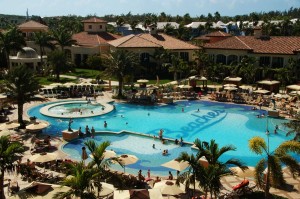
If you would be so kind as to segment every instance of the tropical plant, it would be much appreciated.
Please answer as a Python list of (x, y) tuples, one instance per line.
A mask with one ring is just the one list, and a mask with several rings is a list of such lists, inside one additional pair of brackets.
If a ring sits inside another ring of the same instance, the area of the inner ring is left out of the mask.
[(22, 35), (21, 31), (15, 26), (14, 26), (5, 31), (0, 32), (0, 52), (3, 53), (6, 60), (6, 65), (9, 69), (10, 65), (9, 56), (11, 52), (16, 51), (22, 50), (22, 47), (27, 45), (26, 44), (24, 37)]
[(37, 91), (40, 86), (36, 78), (35, 79), (34, 71), (23, 65), (12, 69), (5, 77), (4, 83), (3, 84), (3, 88), (6, 93), (9, 93), (9, 98), (12, 103), (16, 103), (18, 107), (18, 121), (21, 125), (21, 127), (24, 127), (23, 116), (23, 106), (25, 103), (37, 100), (42, 100), (42, 99), (34, 96), (35, 91)]
[(105, 176), (106, 172), (106, 169), (110, 166), (111, 160), (111, 158), (104, 159), (104, 154), (107, 149), (110, 145), (110, 142), (108, 141), (103, 142), (99, 145), (98, 146), (94, 140), (89, 140), (83, 143), (87, 146), (87, 147), (93, 156), (92, 160), (89, 164), (88, 167), (92, 169), (95, 164), (97, 167), (97, 182), (98, 192), (98, 196), (99, 198), (100, 188), (101, 190), (101, 185), (100, 181), (101, 177)]
[(50, 53), (49, 52), (48, 59), (49, 64), (50, 62), (50, 66), (52, 69), (54, 74), (56, 74), (56, 81), (59, 81), (61, 72), (65, 72), (68, 71), (71, 67), (69, 63), (68, 64), (68, 59), (66, 55), (63, 51), (59, 50), (55, 50)]
[(66, 172), (70, 175), (64, 179), (61, 184), (63, 186), (67, 186), (71, 188), (69, 191), (65, 192), (60, 192), (56, 194), (53, 198), (63, 199), (72, 196), (78, 197), (81, 199), (96, 199), (96, 194), (92, 191), (91, 186), (92, 186), (91, 181), (93, 178), (95, 171), (93, 168), (90, 168), (86, 167), (83, 161), (82, 161), (78, 163), (66, 163)]
[[(262, 138), (257, 136), (249, 140), (249, 146), (250, 150), (259, 155), (265, 155), (257, 164), (255, 168), (255, 178), (257, 185), (265, 191), (265, 198), (270, 198), (270, 186), (276, 187), (280, 187), (285, 185), (285, 180), (283, 176), (282, 167), (283, 164), (287, 166), (293, 176), (294, 177), (300, 174), (300, 166), (295, 158), (291, 157), (291, 153), (300, 154), (300, 142), (294, 141), (286, 141), (279, 145), (274, 151), (270, 151), (269, 147), (269, 143), (268, 143)], [(263, 173), (267, 169), (266, 175)]]
[(17, 142), (11, 142), (8, 136), (1, 136), (0, 139), (0, 185), (0, 198), (5, 198), (4, 191), (4, 173), (10, 171), (12, 171), (14, 167), (13, 163), (17, 160), (18, 156), (19, 155), (23, 154), (24, 150), (24, 149), (21, 143)]
[(65, 47), (72, 46), (70, 45), (76, 44), (76, 40), (72, 39), (73, 32), (69, 31), (62, 27), (58, 27), (58, 28), (52, 30), (52, 34), (53, 40), (56, 42), (53, 44), (60, 46), (61, 50), (64, 51)]
[(297, 113), (293, 119), (294, 120), (288, 120), (290, 121), (283, 124), (283, 125), (287, 127), (289, 130), (287, 134), (285, 135), (287, 136), (294, 135), (293, 140), (298, 141), (300, 141), (300, 113)]
[(49, 49), (53, 50), (55, 46), (53, 44), (51, 41), (52, 41), (52, 37), (47, 32), (39, 31), (40, 32), (35, 32), (33, 37), (35, 44), (37, 44), (38, 45), (40, 49), (40, 53), (41, 65), (43, 65), (43, 55), (46, 55), (45, 48), (49, 48)]
[(139, 65), (139, 59), (138, 57), (135, 53), (131, 51), (121, 50), (115, 50), (117, 51), (113, 51), (108, 54), (104, 54), (102, 58), (103, 58), (103, 63), (106, 68), (105, 73), (110, 76), (113, 76), (117, 78), (119, 82), (119, 87), (118, 96), (120, 99), (123, 95), (123, 78), (127, 75), (132, 73), (134, 67)]
[[(190, 183), (194, 184), (194, 193), (195, 191), (195, 183), (197, 179), (200, 183), (199, 185), (204, 189), (206, 193), (209, 192), (211, 196), (217, 196), (219, 193), (221, 188), (220, 177), (232, 174), (232, 172), (227, 168), (230, 166), (237, 166), (243, 169), (247, 168), (243, 163), (236, 159), (232, 158), (222, 163), (219, 159), (223, 154), (229, 151), (235, 150), (235, 147), (230, 145), (219, 148), (218, 144), (213, 140), (210, 141), (210, 143), (206, 142), (202, 142), (198, 139), (194, 140), (194, 145), (198, 151), (196, 155), (193, 154), (189, 155), (188, 153), (184, 152), (181, 153), (178, 159), (179, 161), (183, 160), (189, 162), (189, 167), (187, 172), (185, 172), (178, 177), (178, 182), (186, 182), (186, 187), (190, 186)], [(199, 161), (202, 156), (203, 156), (207, 159), (209, 166), (206, 168), (202, 166)]]

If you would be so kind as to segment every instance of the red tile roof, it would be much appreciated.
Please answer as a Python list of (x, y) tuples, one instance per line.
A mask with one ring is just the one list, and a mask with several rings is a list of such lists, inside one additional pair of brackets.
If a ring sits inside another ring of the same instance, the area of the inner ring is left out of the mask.
[(208, 34), (207, 34), (203, 36), (210, 37), (229, 37), (233, 35), (220, 31), (215, 31), (213, 32), (212, 32)]
[(26, 22), (25, 22), (19, 25), (18, 27), (21, 28), (40, 28), (45, 29), (43, 28), (47, 28), (49, 27), (38, 22), (31, 20)]
[(213, 43), (209, 43), (204, 46), (204, 48), (209, 49), (216, 49), (239, 50), (249, 50), (253, 52), (253, 53), (274, 54), (295, 54), (296, 51), (299, 51), (300, 47), (300, 37), (293, 36), (289, 37), (279, 37), (274, 36), (273, 38), (271, 35), (270, 39), (258, 39), (252, 36), (233, 36), (217, 42)]
[(81, 21), (83, 22), (86, 23), (84, 22), (93, 23), (106, 23), (108, 22), (99, 18), (94, 17), (87, 19)]
[(108, 41), (111, 41), (120, 38), (121, 36), (105, 32), (95, 33), (82, 32), (75, 34), (71, 37), (75, 40), (76, 40), (78, 45), (85, 46), (96, 46), (102, 44), (107, 44)]
[(125, 48), (140, 47), (150, 48), (163, 47), (164, 49), (177, 50), (195, 50), (200, 48), (198, 47), (180, 40), (172, 37), (165, 34), (155, 34), (153, 35), (148, 33), (144, 33), (142, 34), (134, 35), (130, 35), (120, 39), (110, 42), (108, 43), (111, 45), (117, 47)]

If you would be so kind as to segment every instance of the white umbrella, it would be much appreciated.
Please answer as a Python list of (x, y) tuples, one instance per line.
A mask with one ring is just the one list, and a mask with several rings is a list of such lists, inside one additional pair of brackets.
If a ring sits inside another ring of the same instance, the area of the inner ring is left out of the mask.
[(58, 155), (59, 154), (53, 153), (43, 153), (39, 154), (36, 154), (30, 157), (29, 160), (33, 162), (38, 162), (42, 163), (52, 161), (57, 159)]
[(287, 88), (293, 90), (300, 91), (300, 85), (290, 85), (285, 88)]
[(2, 130), (5, 129), (12, 129), (17, 128), (21, 125), (19, 123), (11, 122), (7, 122), (5, 123), (0, 125), (0, 129)]
[(189, 89), (193, 87), (189, 85), (188, 85), (179, 85), (178, 88), (183, 89)]
[(124, 174), (125, 172), (125, 166), (128, 165), (136, 163), (138, 160), (138, 158), (134, 155), (124, 154), (118, 157), (119, 163), (122, 163), (120, 164), (124, 165)]
[(50, 125), (48, 123), (44, 122), (36, 122), (27, 126), (26, 127), (27, 130), (36, 131), (38, 131), (46, 128)]
[(185, 170), (189, 165), (190, 164), (186, 161), (179, 161), (176, 159), (174, 159), (172, 160), (161, 165), (161, 166), (173, 169), (179, 171)]
[(223, 88), (225, 89), (223, 90), (234, 91), (232, 90), (237, 90), (237, 88), (235, 87), (231, 87), (227, 86)]
[(292, 95), (300, 95), (300, 91), (293, 91), (288, 94)]
[[(161, 193), (160, 189), (150, 189), (146, 190), (140, 189), (132, 189), (130, 190), (115, 190), (114, 193), (114, 199), (125, 199), (138, 198), (142, 198), (159, 199), (163, 199), (162, 193)], [(149, 198), (148, 196), (149, 194)]]
[(114, 186), (114, 185), (103, 182), (101, 182), (101, 186), (102, 188), (99, 194), (100, 197), (104, 197), (109, 195), (113, 193), (115, 189)]
[(247, 168), (249, 169), (245, 169), (244, 172), (241, 168), (237, 167), (231, 167), (230, 170), (237, 176), (243, 178), (250, 177), (254, 177), (255, 173), (255, 168), (250, 166)]
[(236, 85), (234, 84), (226, 84), (222, 86), (226, 87), (236, 87)]
[(270, 92), (270, 91), (262, 89), (258, 90), (253, 91), (253, 93), (265, 94)]
[(185, 189), (183, 184), (179, 183), (181, 184), (178, 186), (175, 181), (165, 180), (164, 180), (160, 182), (156, 182), (154, 185), (154, 188), (156, 188), (160, 189), (162, 194), (169, 195), (178, 195), (184, 193), (185, 193)]

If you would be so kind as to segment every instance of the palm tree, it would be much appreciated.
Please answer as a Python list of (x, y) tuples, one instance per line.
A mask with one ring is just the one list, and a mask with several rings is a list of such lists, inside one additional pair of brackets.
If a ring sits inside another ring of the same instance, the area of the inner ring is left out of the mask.
[(61, 184), (63, 186), (68, 186), (72, 189), (66, 192), (60, 192), (56, 194), (53, 198), (63, 199), (72, 196), (78, 197), (81, 199), (96, 199), (95, 193), (94, 192), (90, 190), (91, 185), (91, 181), (95, 172), (95, 170), (91, 168), (87, 168), (82, 160), (81, 162), (77, 163), (67, 163), (66, 165), (68, 174), (71, 175), (66, 178), (65, 178)]
[(40, 50), (41, 67), (42, 65), (43, 67), (43, 55), (46, 55), (45, 48), (54, 49), (54, 44), (50, 41), (52, 41), (52, 38), (47, 32), (41, 31), (34, 33), (34, 42), (39, 46)]
[(72, 32), (60, 27), (61, 28), (59, 28), (52, 30), (52, 34), (53, 40), (56, 42), (53, 44), (60, 46), (61, 50), (64, 51), (64, 48), (72, 45), (76, 44), (76, 40), (73, 40), (72, 37), (73, 33)]
[[(237, 159), (232, 158), (224, 162), (219, 161), (219, 158), (225, 153), (229, 151), (235, 150), (235, 147), (230, 145), (219, 148), (218, 144), (213, 140), (209, 143), (205, 142), (201, 142), (198, 138), (194, 141), (194, 145), (198, 151), (196, 155), (192, 154), (190, 155), (185, 152), (181, 153), (178, 159), (179, 161), (183, 160), (188, 162), (190, 166), (189, 167), (188, 171), (179, 176), (178, 180), (182, 182), (186, 181), (186, 186), (189, 186), (190, 183), (194, 184), (194, 193), (195, 191), (195, 180), (198, 180), (200, 182), (200, 186), (204, 188), (205, 192), (210, 192), (211, 196), (213, 195), (217, 196), (220, 191), (221, 187), (220, 178), (221, 176), (233, 174), (227, 167), (234, 165), (239, 167), (242, 169), (246, 169), (247, 167)], [(206, 168), (200, 165), (199, 159), (204, 155), (210, 165)]]
[(60, 73), (63, 72), (67, 71), (70, 67), (68, 63), (68, 59), (66, 55), (63, 51), (59, 50), (53, 50), (48, 56), (48, 60), (51, 66), (53, 71), (56, 75), (56, 81), (60, 82), (59, 81), (60, 77)]
[(119, 82), (119, 87), (118, 96), (120, 99), (123, 95), (122, 88), (123, 90), (123, 80), (125, 76), (131, 73), (132, 73), (134, 67), (138, 65), (139, 61), (139, 59), (137, 55), (131, 51), (121, 50), (115, 50), (117, 51), (113, 51), (108, 54), (104, 54), (103, 57), (103, 61), (105, 68), (106, 66), (105, 73), (108, 75), (113, 76), (117, 78)]
[[(289, 169), (293, 176), (294, 177), (300, 174), (300, 166), (297, 161), (297, 160), (292, 157), (290, 153), (300, 154), (300, 142), (294, 141), (286, 141), (281, 144), (273, 151), (269, 151), (269, 143), (266, 143), (264, 139), (257, 136), (249, 140), (249, 146), (250, 150), (259, 155), (264, 155), (265, 157), (260, 160), (257, 164), (255, 168), (256, 172), (255, 173), (255, 178), (256, 182), (259, 187), (264, 189), (265, 193), (265, 199), (270, 197), (269, 189), (270, 191), (270, 186), (279, 187), (285, 185), (285, 181), (283, 177), (282, 164), (286, 165)], [(267, 167), (267, 173), (265, 178), (264, 172)]]
[(297, 113), (294, 118), (293, 120), (289, 120), (289, 122), (285, 123), (284, 122), (284, 126), (286, 126), (289, 130), (287, 134), (285, 135), (287, 136), (294, 135), (294, 136), (293, 140), (298, 141), (300, 141), (300, 113)]
[(13, 164), (16, 160), (18, 156), (18, 155), (23, 154), (24, 150), (24, 149), (21, 143), (17, 142), (14, 142), (10, 141), (8, 136), (1, 136), (0, 139), (0, 185), (0, 198), (5, 198), (4, 193), (4, 173), (8, 171), (12, 171), (12, 168), (14, 168)]
[(120, 27), (122, 27), (125, 23), (125, 21), (123, 17), (121, 16), (117, 16), (116, 25), (117, 25), (118, 33), (120, 30), (119, 31)]
[(222, 162), (219, 160), (221, 156), (230, 151), (234, 151), (237, 149), (232, 145), (227, 145), (220, 148), (218, 144), (213, 139), (208, 143), (203, 145), (203, 149), (202, 154), (204, 155), (208, 162), (209, 166), (206, 171), (206, 181), (208, 184), (206, 185), (208, 190), (209, 190), (211, 197), (215, 194), (215, 198), (220, 192), (221, 186), (220, 177), (227, 175), (231, 175), (232, 173), (229, 169), (230, 166), (237, 166), (241, 168), (243, 170), (247, 168), (240, 160), (233, 158), (231, 158), (224, 162)]
[(6, 31), (0, 32), (0, 52), (3, 53), (6, 60), (7, 67), (11, 66), (10, 65), (9, 56), (13, 51), (17, 51), (22, 50), (22, 47), (27, 45), (26, 44), (24, 37), (23, 37), (21, 32), (15, 26), (13, 27), (12, 27)]
[(85, 142), (84, 143), (93, 155), (92, 161), (89, 163), (88, 167), (92, 169), (95, 164), (97, 167), (97, 176), (98, 198), (99, 196), (99, 195), (101, 187), (100, 181), (101, 175), (102, 175), (107, 172), (106, 171), (105, 169), (109, 167), (111, 159), (112, 158), (104, 159), (104, 153), (110, 145), (110, 142), (108, 141), (103, 142), (99, 145), (97, 146), (96, 142), (93, 140), (89, 140)]
[(28, 102), (30, 102), (36, 100), (43, 100), (34, 96), (34, 92), (37, 91), (40, 86), (36, 78), (35, 79), (34, 71), (30, 69), (25, 66), (19, 66), (15, 68), (14, 68), (5, 76), (5, 80), (3, 84), (4, 86), (4, 90), (5, 92), (10, 94), (9, 100), (10, 99), (12, 103), (16, 103), (18, 107), (18, 121), (21, 125), (21, 127), (24, 127), (23, 116), (23, 105)]

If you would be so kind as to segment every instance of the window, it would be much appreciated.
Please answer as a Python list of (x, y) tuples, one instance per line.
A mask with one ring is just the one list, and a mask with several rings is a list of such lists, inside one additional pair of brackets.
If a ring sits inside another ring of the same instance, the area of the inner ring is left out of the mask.
[(212, 61), (214, 64), (215, 60), (215, 55), (213, 54), (209, 54), (208, 56), (210, 61)]
[(218, 54), (216, 58), (216, 63), (219, 63), (226, 64), (226, 56), (222, 54)]
[(269, 66), (270, 64), (270, 57), (260, 57), (259, 64), (261, 66)]
[(99, 28), (102, 29), (102, 25), (99, 25)]
[(92, 25), (88, 25), (88, 28), (91, 29), (92, 29)]
[(238, 56), (234, 55), (229, 55), (227, 59), (227, 65), (229, 65), (233, 63), (234, 64), (236, 64), (238, 61)]
[(140, 57), (141, 62), (145, 62), (143, 63), (148, 62), (150, 61), (149, 53), (142, 53), (141, 52)]
[(272, 60), (272, 67), (277, 68), (283, 67), (283, 65), (284, 59), (281, 57), (273, 57)]
[(189, 56), (188, 52), (180, 52), (180, 58), (184, 61), (189, 61)]

